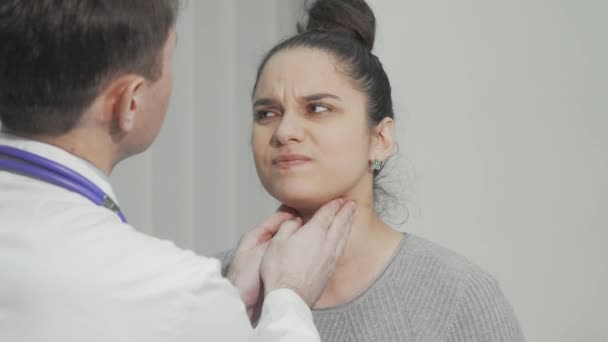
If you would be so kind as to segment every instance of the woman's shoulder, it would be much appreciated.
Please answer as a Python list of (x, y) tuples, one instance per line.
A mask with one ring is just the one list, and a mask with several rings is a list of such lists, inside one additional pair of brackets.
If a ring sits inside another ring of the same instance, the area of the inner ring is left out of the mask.
[(390, 266), (388, 279), (392, 287), (400, 293), (406, 302), (419, 302), (423, 299), (440, 304), (444, 308), (436, 308), (445, 310), (454, 305), (470, 286), (497, 287), (497, 282), (493, 276), (463, 256), (441, 245), (421, 237), (411, 234), (405, 234), (404, 239)]
[[(405, 305), (414, 318), (412, 324), (423, 330), (428, 326), (442, 327), (443, 334), (458, 335), (473, 331), (477, 334), (498, 334), (492, 329), (497, 325), (501, 327), (500, 333), (513, 337), (512, 341), (520, 341), (522, 336), (514, 313), (503, 293), (495, 277), (465, 257), (432, 241), (408, 233), (391, 267), (393, 284), (400, 293)], [(425, 317), (426, 322), (416, 321), (421, 317)], [(472, 338), (463, 340), (478, 340), (471, 336), (467, 336)]]
[(429, 273), (439, 275), (453, 276), (454, 277), (470, 275), (472, 273), (480, 273), (489, 274), (465, 257), (439, 244), (413, 234), (404, 234), (404, 241), (400, 250), (396, 258), (401, 265), (401, 271), (415, 270), (417, 268), (423, 268)]

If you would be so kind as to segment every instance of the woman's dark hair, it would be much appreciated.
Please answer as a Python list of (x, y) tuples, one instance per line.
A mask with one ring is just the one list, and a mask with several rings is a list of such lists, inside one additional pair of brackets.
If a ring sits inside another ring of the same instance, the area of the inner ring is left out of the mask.
[[(298, 34), (278, 44), (266, 54), (258, 69), (254, 90), (267, 63), (274, 55), (281, 51), (293, 48), (303, 47), (317, 49), (329, 52), (337, 59), (340, 69), (352, 82), (355, 87), (366, 94), (368, 119), (370, 126), (378, 125), (384, 118), (394, 118), (390, 82), (379, 59), (372, 52), (374, 46), (376, 22), (373, 12), (367, 3), (363, 0), (318, 0), (312, 4), (308, 11), (308, 19), (305, 25), (297, 24)], [(374, 174), (375, 182), (374, 187), (376, 195), (390, 195), (386, 190), (380, 187), (378, 183), (380, 172), (375, 170)]]
[(84, 111), (113, 78), (123, 73), (135, 73), (154, 81), (160, 76), (162, 61), (162, 49), (176, 21), (180, 0), (98, 0), (94, 1), (70, 0), (1, 0), (0, 8), (0, 119), (5, 127), (17, 133), (32, 135), (60, 135), (74, 128)]

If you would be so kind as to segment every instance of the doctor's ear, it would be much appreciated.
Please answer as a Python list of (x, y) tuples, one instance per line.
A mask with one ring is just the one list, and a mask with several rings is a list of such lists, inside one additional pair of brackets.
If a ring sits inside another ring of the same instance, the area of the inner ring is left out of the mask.
[(113, 115), (112, 119), (114, 127), (125, 133), (131, 132), (135, 126), (136, 116), (140, 105), (141, 96), (139, 96), (139, 91), (144, 82), (144, 78), (133, 75), (131, 76), (126, 76), (114, 82), (115, 86), (112, 95), (114, 99)]
[(392, 118), (386, 117), (373, 129), (369, 159), (373, 161), (377, 160), (382, 162), (387, 160), (394, 153), (396, 146), (394, 135), (394, 122)]

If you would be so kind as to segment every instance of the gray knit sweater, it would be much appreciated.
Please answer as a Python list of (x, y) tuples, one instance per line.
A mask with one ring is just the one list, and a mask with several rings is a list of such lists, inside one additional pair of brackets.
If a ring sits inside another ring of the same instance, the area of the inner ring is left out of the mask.
[[(368, 288), (349, 301), (336, 307), (313, 310), (314, 319), (323, 342), (372, 342), (483, 341), (524, 341), (523, 335), (513, 311), (494, 278), (462, 257), (427, 240), (408, 234), (403, 238), (387, 266)], [(227, 266), (230, 255), (224, 253), (222, 262)]]

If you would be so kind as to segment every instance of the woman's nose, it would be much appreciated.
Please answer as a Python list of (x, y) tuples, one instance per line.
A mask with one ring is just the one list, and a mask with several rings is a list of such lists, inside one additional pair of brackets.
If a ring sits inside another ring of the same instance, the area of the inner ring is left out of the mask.
[(295, 142), (301, 142), (303, 138), (303, 131), (301, 125), (299, 121), (296, 113), (289, 112), (285, 112), (282, 117), (274, 133), (273, 140), (275, 144), (280, 145), (286, 145)]

